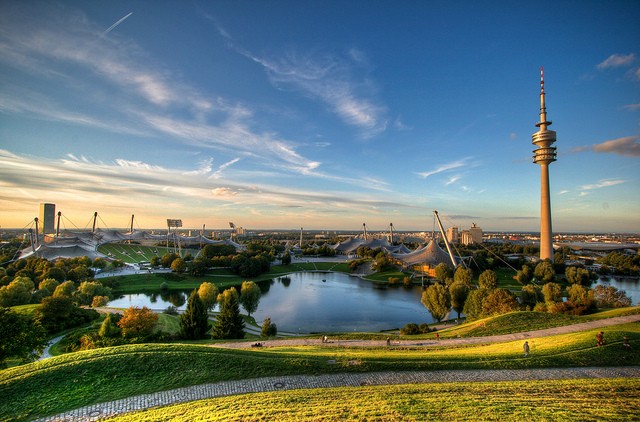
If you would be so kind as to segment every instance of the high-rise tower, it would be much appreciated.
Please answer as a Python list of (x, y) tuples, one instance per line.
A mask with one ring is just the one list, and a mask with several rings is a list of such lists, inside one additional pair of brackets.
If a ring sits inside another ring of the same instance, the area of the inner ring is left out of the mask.
[(39, 218), (41, 226), (40, 227), (40, 234), (50, 234), (55, 233), (55, 204), (49, 203), (40, 203), (40, 209)]
[(556, 160), (556, 148), (552, 146), (556, 140), (556, 132), (546, 128), (552, 124), (551, 120), (547, 122), (545, 99), (544, 80), (544, 71), (541, 66), (540, 73), (540, 120), (536, 125), (540, 129), (532, 135), (532, 143), (537, 147), (533, 152), (533, 162), (539, 165), (541, 170), (541, 201), (540, 224), (540, 259), (549, 259), (553, 262), (553, 248), (552, 233), (551, 210), (548, 165)]

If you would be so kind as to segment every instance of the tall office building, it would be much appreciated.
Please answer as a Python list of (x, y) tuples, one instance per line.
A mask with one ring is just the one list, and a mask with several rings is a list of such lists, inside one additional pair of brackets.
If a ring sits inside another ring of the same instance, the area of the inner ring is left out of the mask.
[(55, 204), (49, 203), (41, 203), (40, 206), (39, 220), (40, 226), (40, 234), (50, 234), (54, 233), (55, 229)]
[(549, 259), (553, 262), (553, 251), (552, 228), (551, 210), (549, 180), (549, 172), (548, 167), (550, 163), (556, 161), (556, 148), (552, 146), (556, 140), (556, 132), (546, 128), (552, 124), (551, 120), (547, 122), (544, 83), (544, 71), (541, 67), (540, 92), (540, 120), (536, 125), (540, 129), (532, 135), (532, 143), (537, 147), (533, 152), (533, 162), (539, 165), (541, 170), (541, 200), (540, 223), (540, 260)]

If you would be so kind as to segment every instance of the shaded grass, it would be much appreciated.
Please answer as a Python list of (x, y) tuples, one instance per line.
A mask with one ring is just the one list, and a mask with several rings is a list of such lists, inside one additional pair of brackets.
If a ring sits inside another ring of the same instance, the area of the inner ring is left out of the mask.
[(110, 419), (114, 421), (273, 420), (284, 421), (315, 420), (331, 421), (396, 420), (416, 421), (429, 420), (610, 420), (636, 419), (640, 404), (640, 379), (583, 379), (579, 380), (558, 380), (466, 383), (417, 384), (300, 390), (243, 395), (240, 401), (237, 396), (208, 399), (138, 412)]
[[(244, 350), (219, 349), (198, 345), (177, 345), (155, 344), (132, 345), (78, 352), (0, 371), (0, 419), (22, 419), (53, 414), (94, 403), (108, 401), (140, 394), (192, 385), (229, 380), (282, 375), (354, 372), (499, 368), (515, 369), (549, 367), (640, 365), (640, 324), (627, 324), (607, 328), (605, 347), (595, 348), (595, 330), (558, 336), (530, 339), (531, 357), (522, 358), (522, 341), (445, 348), (429, 347), (352, 348), (311, 346), (307, 347), (260, 348)], [(624, 335), (630, 338), (633, 351), (624, 351), (621, 342)]]

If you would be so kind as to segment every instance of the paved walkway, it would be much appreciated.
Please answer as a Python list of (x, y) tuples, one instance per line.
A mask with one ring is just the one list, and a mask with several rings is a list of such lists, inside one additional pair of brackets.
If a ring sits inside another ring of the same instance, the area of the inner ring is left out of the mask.
[(65, 421), (93, 421), (129, 412), (203, 399), (250, 393), (299, 389), (325, 388), (351, 386), (366, 386), (430, 383), (500, 381), (560, 379), (607, 378), (640, 378), (640, 367), (618, 367), (610, 368), (588, 367), (586, 368), (558, 368), (510, 370), (458, 370), (407, 372), (383, 372), (338, 374), (285, 376), (223, 382), (193, 386), (137, 396), (115, 401), (88, 406), (54, 416), (37, 420), (42, 422)]
[[(640, 314), (598, 320), (540, 330), (500, 335), (478, 337), (420, 340), (392, 340), (392, 346), (445, 346), (469, 344), (480, 344), (522, 340), (576, 332), (628, 323), (640, 322)], [(386, 346), (386, 340), (334, 340), (330, 338), (328, 343), (323, 343), (319, 335), (317, 338), (291, 338), (260, 341), (263, 347), (280, 347), (284, 346), (325, 345), (329, 347), (341, 346), (356, 347), (371, 347)], [(247, 341), (240, 342), (228, 342), (212, 344), (211, 347), (230, 348), (249, 348), (254, 343)]]
[[(324, 388), (350, 386), (413, 384), (420, 383), (502, 381), (555, 379), (614, 378), (640, 378), (640, 367), (588, 367), (586, 368), (549, 368), (506, 370), (453, 370), (406, 372), (383, 372), (285, 376), (241, 380), (199, 385), (152, 393), (84, 407), (50, 417), (38, 419), (43, 422), (62, 421), (93, 421), (129, 412), (203, 399), (250, 393), (299, 389)], [(500, 342), (574, 332), (632, 322), (640, 322), (640, 315), (631, 315), (530, 332), (484, 337), (419, 341), (401, 341), (394, 343), (404, 346), (444, 346), (454, 344), (467, 344)], [(265, 346), (279, 346), (311, 344), (315, 345), (322, 344), (320, 339), (290, 339), (265, 341)], [(336, 341), (326, 346), (344, 345), (368, 347), (373, 346), (386, 346), (386, 341), (352, 340)], [(214, 347), (249, 348), (252, 342), (222, 343)]]

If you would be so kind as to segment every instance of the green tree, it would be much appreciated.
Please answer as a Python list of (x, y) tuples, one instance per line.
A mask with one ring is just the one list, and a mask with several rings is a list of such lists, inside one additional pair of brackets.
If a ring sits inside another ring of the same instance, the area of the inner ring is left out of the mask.
[(275, 337), (277, 334), (277, 328), (276, 324), (272, 323), (270, 318), (268, 316), (263, 322), (261, 329), (261, 337), (266, 338), (271, 337)]
[(292, 260), (292, 258), (289, 252), (287, 252), (282, 256), (281, 261), (282, 265), (290, 265)]
[(104, 287), (101, 283), (93, 281), (85, 281), (80, 284), (78, 288), (73, 294), (73, 296), (76, 302), (81, 305), (91, 305), (94, 297), (99, 296), (104, 296), (111, 297), (111, 289), (107, 287)]
[(54, 292), (59, 283), (56, 279), (52, 278), (46, 278), (39, 283), (38, 288), (39, 290), (43, 291), (43, 296), (51, 296)]
[(465, 303), (469, 294), (470, 288), (463, 282), (453, 282), (449, 287), (449, 292), (451, 300), (451, 305), (453, 309), (457, 312), (457, 317), (460, 318), (460, 315), (464, 308)]
[(521, 290), (521, 296), (522, 304), (531, 308), (529, 309), (533, 309), (537, 303), (545, 301), (544, 295), (539, 287), (534, 285), (524, 285)]
[(523, 265), (521, 270), (517, 272), (516, 279), (520, 285), (526, 285), (530, 283), (533, 279), (533, 271), (532, 271), (530, 266), (525, 264), (526, 265)]
[(497, 288), (498, 284), (498, 277), (494, 270), (487, 269), (480, 274), (479, 281), (479, 287), (487, 289), (493, 289)]
[(198, 289), (198, 294), (201, 300), (205, 306), (207, 310), (211, 311), (216, 305), (217, 299), (219, 293), (218, 289), (214, 284), (207, 282), (203, 282)]
[(595, 308), (595, 304), (594, 291), (584, 286), (578, 284), (574, 284), (567, 287), (568, 301), (571, 302), (577, 309), (577, 314), (581, 314), (587, 311), (589, 311)]
[(74, 282), (69, 280), (64, 282), (57, 286), (55, 290), (54, 289), (53, 297), (65, 296), (71, 298), (76, 290), (76, 286), (75, 286)]
[(451, 308), (451, 301), (448, 290), (442, 285), (437, 283), (430, 286), (422, 292), (421, 302), (428, 310), (434, 319), (439, 322), (443, 320), (449, 313)]
[(235, 288), (230, 288), (221, 293), (218, 298), (218, 302), (220, 306), (220, 311), (216, 317), (216, 321), (213, 327), (212, 336), (215, 339), (239, 339), (244, 338), (244, 321), (240, 314), (238, 299), (238, 294)]
[(486, 289), (476, 289), (470, 291), (464, 306), (463, 312), (464, 312), (468, 320), (472, 320), (480, 318), (483, 316), (483, 302), (490, 292), (490, 290)]
[(103, 321), (99, 330), (98, 335), (103, 338), (112, 338), (117, 337), (121, 335), (121, 329), (117, 324), (120, 319), (120, 314), (108, 313)]
[(47, 345), (46, 332), (40, 324), (36, 323), (30, 318), (12, 311), (4, 307), (0, 307), (0, 368), (5, 368), (7, 358), (16, 357), (21, 359), (25, 362), (33, 361), (39, 356)]
[(580, 267), (570, 266), (566, 267), (565, 274), (567, 281), (571, 284), (579, 284), (585, 286), (590, 286), (592, 279), (592, 273), (585, 269)]
[(545, 303), (554, 303), (562, 301), (562, 287), (556, 283), (551, 282), (543, 285), (542, 290), (543, 295)]
[(538, 262), (534, 270), (534, 277), (539, 281), (543, 283), (552, 282), (555, 278), (555, 270), (550, 260), (546, 259), (545, 260)]
[(436, 265), (435, 270), (435, 278), (440, 281), (444, 283), (448, 278), (453, 278), (454, 274), (453, 271), (450, 266), (445, 263), (440, 263)]
[(460, 281), (467, 285), (469, 287), (471, 287), (471, 283), (473, 279), (473, 272), (469, 269), (462, 266), (459, 266), (456, 270), (454, 274), (454, 282)]
[(200, 277), (205, 274), (208, 267), (208, 261), (202, 258), (198, 257), (190, 262), (189, 261), (188, 270), (191, 275), (195, 277)]
[(33, 284), (30, 279), (23, 277), (18, 277), (8, 285), (0, 287), (0, 306), (7, 307), (26, 304), (30, 303), (31, 299), (31, 290), (28, 284), (21, 280), (28, 280), (32, 286)]
[(62, 295), (61, 296), (45, 297), (42, 302), (36, 309), (34, 318), (39, 323), (50, 333), (55, 333), (65, 329), (86, 324), (99, 317), (99, 314), (93, 310), (80, 308), (75, 305), (70, 297)]
[(482, 303), (482, 308), (483, 316), (499, 315), (515, 311), (519, 309), (519, 304), (514, 294), (507, 289), (499, 288), (490, 291), (488, 295), (484, 299)]
[(261, 296), (261, 292), (259, 286), (255, 283), (251, 281), (243, 281), (241, 288), (241, 292), (240, 296), (239, 301), (242, 306), (247, 312), (249, 316), (257, 310)]
[(126, 338), (143, 338), (149, 336), (152, 332), (158, 320), (158, 315), (146, 307), (147, 306), (140, 308), (132, 306), (125, 310), (122, 317), (118, 322), (118, 326), (121, 328), (123, 337)]
[(198, 293), (198, 290), (194, 289), (192, 293), (190, 294), (185, 312), (180, 317), (181, 336), (186, 339), (191, 340), (204, 339), (209, 328), (207, 308), (201, 300)]

